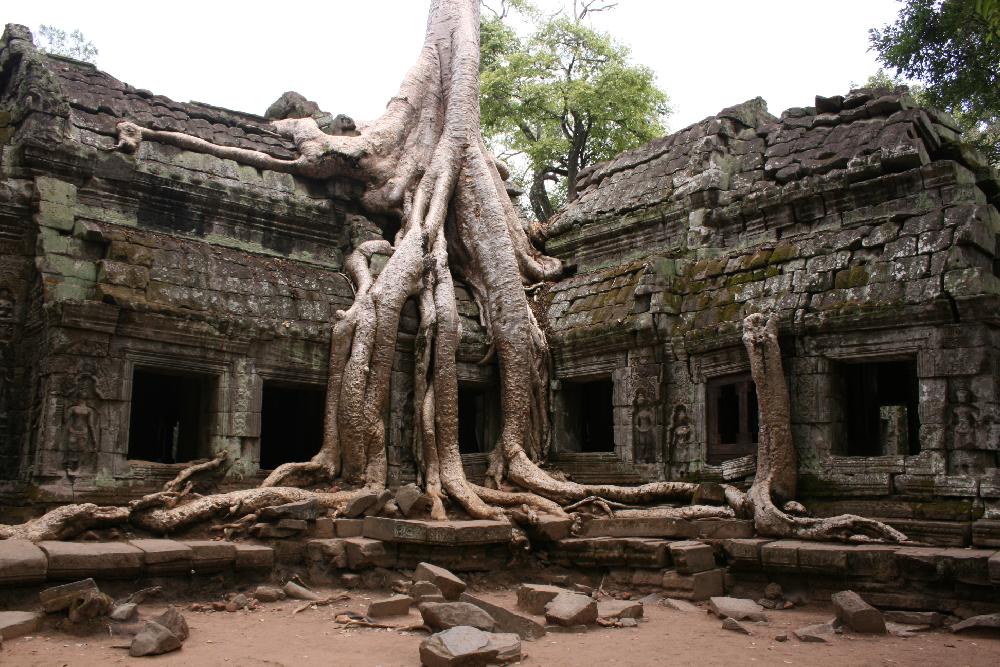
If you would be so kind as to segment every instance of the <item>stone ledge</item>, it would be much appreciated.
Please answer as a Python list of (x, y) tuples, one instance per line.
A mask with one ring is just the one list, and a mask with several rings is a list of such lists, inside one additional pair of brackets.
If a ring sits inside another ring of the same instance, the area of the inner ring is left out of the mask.
[(430, 521), (408, 520), (369, 516), (364, 519), (363, 534), (365, 538), (397, 543), (415, 543), (431, 545), (487, 544), (506, 543), (512, 539), (512, 526), (506, 522), (482, 520), (458, 521)]
[(21, 585), (41, 582), (46, 579), (48, 566), (46, 555), (39, 547), (29, 541), (21, 540), (0, 540), (0, 585)]
[(152, 575), (163, 574), (178, 574), (190, 572), (192, 565), (192, 549), (188, 546), (169, 539), (135, 539), (129, 541), (129, 544), (141, 550), (144, 554), (145, 569), (147, 573)]
[(113, 579), (118, 578), (128, 578), (140, 574), (144, 566), (144, 551), (124, 542), (77, 542), (43, 541), (37, 545), (48, 557), (48, 579), (78, 579), (88, 577)]
[(207, 540), (182, 540), (181, 543), (191, 549), (192, 553), (191, 569), (197, 573), (213, 572), (225, 570), (233, 566), (236, 558), (236, 549), (235, 544), (231, 542)]

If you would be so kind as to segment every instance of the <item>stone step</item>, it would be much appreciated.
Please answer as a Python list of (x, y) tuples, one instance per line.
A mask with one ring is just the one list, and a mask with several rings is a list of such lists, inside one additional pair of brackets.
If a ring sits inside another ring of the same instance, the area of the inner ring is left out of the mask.
[(752, 521), (733, 519), (702, 519), (692, 520), (664, 517), (630, 518), (613, 517), (593, 519), (582, 526), (579, 537), (650, 537), (684, 539), (728, 539), (752, 537), (754, 533)]
[(509, 522), (482, 520), (454, 521), (432, 521), (401, 519), (369, 516), (365, 518), (363, 528), (363, 537), (396, 543), (411, 543), (429, 545), (468, 545), (509, 543), (512, 538), (512, 526)]

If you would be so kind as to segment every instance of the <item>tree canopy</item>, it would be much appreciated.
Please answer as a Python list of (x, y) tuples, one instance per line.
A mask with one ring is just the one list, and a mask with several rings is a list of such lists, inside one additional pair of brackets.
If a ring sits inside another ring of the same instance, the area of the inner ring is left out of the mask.
[(95, 45), (78, 29), (69, 32), (51, 25), (42, 24), (38, 28), (35, 41), (38, 48), (44, 52), (64, 56), (91, 63), (95, 63), (99, 52)]
[[(592, 0), (573, 3), (573, 8), (547, 18), (522, 1), (506, 3), (500, 11), (484, 11), (481, 23), (481, 110), (483, 131), (498, 154), (519, 154), (525, 156), (530, 174), (527, 178), (531, 208), (538, 220), (546, 220), (565, 199), (575, 199), (577, 178), (581, 169), (644, 143), (665, 133), (662, 122), (669, 112), (667, 95), (657, 87), (652, 69), (631, 63), (629, 50), (610, 35), (588, 26), (587, 15), (611, 8)], [(522, 38), (510, 24), (507, 9), (513, 8), (530, 23), (530, 34)]]
[(882, 63), (900, 75), (920, 81), (922, 101), (951, 112), (965, 131), (966, 140), (978, 147), (994, 165), (1000, 163), (1000, 1), (992, 0), (903, 0), (904, 4), (896, 23), (870, 31), (870, 40)]

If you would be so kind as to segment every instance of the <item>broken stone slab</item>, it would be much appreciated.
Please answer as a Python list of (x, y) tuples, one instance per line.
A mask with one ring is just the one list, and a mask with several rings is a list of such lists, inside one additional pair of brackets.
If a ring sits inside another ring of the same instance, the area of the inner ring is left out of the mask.
[(143, 551), (125, 542), (82, 542), (42, 541), (37, 545), (47, 554), (48, 564), (48, 578), (57, 580), (78, 579), (82, 577), (115, 578), (130, 578), (139, 574), (143, 567)]
[(933, 627), (940, 627), (944, 620), (944, 616), (938, 612), (899, 610), (888, 610), (881, 613), (885, 621), (900, 624), (920, 626), (925, 625)]
[(378, 502), (379, 494), (372, 492), (367, 492), (356, 496), (350, 500), (343, 510), (342, 515), (348, 518), (354, 518), (362, 516)]
[(45, 553), (37, 546), (31, 542), (24, 540), (9, 539), (0, 541), (0, 586), (25, 585), (42, 582), (46, 579), (47, 571), (47, 559)]
[(425, 562), (420, 562), (414, 572), (413, 578), (414, 582), (426, 581), (436, 585), (447, 600), (457, 600), (466, 589), (466, 583), (447, 569)]
[(838, 620), (853, 631), (861, 633), (886, 634), (885, 622), (881, 612), (863, 600), (856, 592), (848, 590), (835, 593), (830, 597)]
[(672, 598), (664, 598), (661, 603), (665, 607), (678, 611), (687, 612), (701, 612), (701, 609), (687, 600)]
[(555, 586), (540, 584), (522, 584), (517, 590), (517, 606), (525, 611), (532, 614), (541, 615), (545, 614), (545, 606), (559, 594), (570, 592), (563, 588)]
[(189, 628), (185, 618), (177, 609), (174, 605), (170, 605), (165, 611), (151, 620), (168, 629), (182, 642), (186, 640), (189, 636)]
[(373, 618), (408, 615), (413, 600), (409, 596), (403, 595), (395, 595), (391, 597), (383, 600), (373, 601), (369, 604), (366, 615)]
[(974, 630), (1000, 630), (1000, 613), (993, 613), (970, 617), (951, 626), (951, 632), (958, 633)]
[(67, 609), (77, 599), (88, 591), (100, 591), (92, 577), (82, 580), (45, 589), (38, 593), (45, 613), (52, 613)]
[(709, 609), (721, 618), (732, 618), (736, 620), (767, 621), (767, 618), (762, 607), (752, 600), (748, 599), (728, 597), (712, 597), (709, 601)]
[(348, 567), (352, 570), (375, 567), (383, 567), (390, 568), (395, 566), (397, 559), (395, 545), (379, 540), (361, 537), (343, 539), (346, 552)]
[(747, 635), (752, 635), (751, 631), (738, 621), (731, 617), (727, 617), (722, 620), (722, 629), (733, 631)]
[(124, 603), (114, 607), (109, 614), (109, 618), (114, 621), (129, 623), (134, 622), (138, 616), (138, 605), (135, 603)]
[(412, 584), (409, 593), (416, 603), (427, 601), (446, 601), (440, 589), (434, 584), (428, 581), (417, 581)]
[(238, 542), (233, 543), (235, 548), (233, 564), (236, 570), (269, 570), (273, 568), (275, 558), (273, 549), (270, 546)]
[(597, 602), (590, 597), (570, 592), (565, 592), (557, 595), (545, 605), (545, 616), (547, 623), (561, 626), (584, 625), (595, 623), (598, 616)]
[(813, 624), (793, 631), (793, 635), (800, 641), (808, 643), (828, 643), (830, 639), (835, 633), (835, 629), (832, 622)]
[(259, 514), (259, 518), (265, 521), (277, 521), (283, 519), (289, 519), (305, 521), (310, 521), (315, 520), (323, 514), (323, 510), (315, 498), (299, 501), (263, 508)]
[(421, 663), (427, 667), (482, 667), (519, 661), (522, 656), (520, 641), (515, 634), (485, 632), (472, 627), (460, 626), (434, 634), (423, 641), (420, 646), (419, 652)]
[(286, 598), (288, 596), (283, 589), (276, 586), (268, 585), (260, 585), (253, 591), (253, 597), (260, 602), (275, 602)]
[(180, 540), (181, 543), (189, 547), (192, 552), (192, 570), (198, 573), (208, 573), (222, 571), (228, 569), (234, 565), (236, 556), (236, 547), (234, 543), (220, 540)]
[(522, 640), (533, 641), (545, 636), (546, 632), (543, 625), (528, 617), (511, 611), (505, 608), (480, 599), (467, 593), (462, 593), (460, 600), (474, 605), (482, 609), (492, 617), (496, 624), (495, 629), (500, 632), (514, 633)]
[(284, 585), (283, 590), (288, 597), (295, 599), (311, 601), (321, 600), (321, 596), (320, 596), (311, 590), (294, 582), (290, 581)]
[(5, 640), (9, 640), (35, 632), (40, 625), (43, 615), (37, 612), (21, 611), (0, 611), (0, 639)]
[(431, 504), (431, 498), (415, 485), (411, 483), (399, 487), (396, 493), (395, 498), (397, 506), (402, 514), (407, 517), (420, 515), (429, 511)]
[(418, 606), (423, 622), (434, 631), (438, 631), (460, 626), (469, 626), (486, 631), (493, 631), (496, 625), (495, 620), (485, 611), (479, 607), (467, 602), (446, 602), (442, 603), (426, 602)]
[(688, 575), (684, 575), (673, 570), (668, 570), (664, 572), (659, 584), (670, 597), (682, 598), (695, 601), (708, 599), (713, 596), (721, 596), (724, 591), (724, 577), (722, 569), (718, 568)]
[(365, 537), (395, 543), (412, 543), (430, 545), (455, 545), (508, 544), (512, 538), (512, 525), (506, 521), (475, 520), (431, 521), (369, 516), (364, 519), (363, 533)]
[(185, 573), (190, 572), (192, 565), (192, 549), (186, 545), (176, 541), (167, 539), (133, 539), (128, 543), (142, 551), (147, 575), (167, 575)]
[(640, 601), (605, 599), (597, 602), (598, 618), (607, 619), (642, 618), (644, 613), (643, 606)]
[(930, 630), (932, 626), (925, 625), (901, 624), (887, 621), (885, 625), (888, 634), (902, 638), (908, 638), (916, 636), (920, 632)]
[(680, 541), (669, 544), (670, 555), (677, 571), (683, 574), (692, 574), (716, 568), (714, 553), (712, 547), (701, 542), (695, 541)]
[(139, 657), (164, 654), (181, 648), (182, 642), (175, 634), (165, 627), (154, 621), (147, 621), (142, 630), (134, 636), (129, 649), (130, 656)]

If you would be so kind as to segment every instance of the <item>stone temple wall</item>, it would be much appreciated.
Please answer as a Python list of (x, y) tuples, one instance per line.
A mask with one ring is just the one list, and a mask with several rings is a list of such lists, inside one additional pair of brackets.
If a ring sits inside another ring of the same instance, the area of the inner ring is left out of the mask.
[[(1000, 536), (1000, 424), (997, 247), (1000, 178), (976, 153), (961, 145), (953, 120), (934, 110), (917, 108), (904, 92), (858, 90), (774, 117), (755, 99), (583, 172), (579, 197), (547, 224), (546, 251), (567, 263), (567, 277), (534, 293), (551, 339), (554, 358), (552, 464), (581, 481), (635, 483), (656, 478), (746, 482), (754, 469), (755, 406), (739, 324), (750, 311), (778, 313), (805, 501), (816, 513), (855, 512), (888, 519), (919, 539), (967, 545), (975, 534)], [(158, 486), (184, 465), (130, 457), (130, 431), (144, 374), (199, 391), (197, 456), (230, 452), (229, 485), (255, 484), (261, 473), (268, 386), (323, 392), (331, 321), (352, 299), (352, 288), (341, 272), (344, 254), (361, 240), (393, 235), (393, 221), (365, 218), (357, 204), (362, 185), (345, 179), (317, 183), (147, 141), (134, 157), (111, 151), (120, 119), (290, 158), (294, 148), (261, 117), (197, 103), (181, 104), (123, 83), (87, 64), (37, 53), (25, 28), (10, 25), (0, 43), (0, 476), (0, 503), (78, 499), (115, 503)], [(468, 474), (482, 476), (497, 423), (496, 369), (476, 364), (489, 348), (472, 298), (458, 286), (464, 337), (459, 351), (460, 413), (477, 443), (465, 450)], [(410, 351), (416, 311), (405, 309), (387, 423), (391, 484), (412, 479)]]

